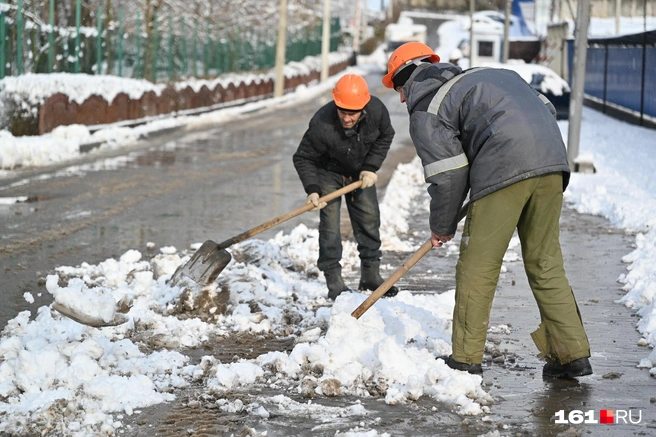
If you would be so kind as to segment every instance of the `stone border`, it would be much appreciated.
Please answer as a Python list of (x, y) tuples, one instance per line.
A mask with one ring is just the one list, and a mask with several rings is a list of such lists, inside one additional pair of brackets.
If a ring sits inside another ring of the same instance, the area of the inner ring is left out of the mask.
[[(125, 125), (135, 125), (144, 123), (148, 119), (167, 114), (174, 114), (180, 112), (195, 112), (200, 109), (218, 105), (227, 106), (242, 104), (247, 101), (259, 100), (272, 97), (274, 85), (272, 78), (252, 81), (248, 84), (241, 80), (238, 84), (231, 83), (225, 88), (219, 83), (211, 91), (205, 84), (196, 92), (189, 86), (179, 91), (171, 86), (166, 87), (158, 97), (153, 91), (143, 94), (139, 100), (132, 100), (127, 94), (119, 93), (111, 103), (97, 95), (92, 95), (80, 104), (70, 101), (65, 94), (58, 93), (51, 96), (31, 113), (39, 115), (34, 116), (16, 115), (10, 124), (13, 135), (40, 135), (51, 132), (55, 127), (76, 124), (80, 124), (89, 126), (110, 124), (129, 121)], [(308, 73), (285, 78), (285, 90), (292, 90), (301, 85), (320, 80), (320, 72), (315, 70)], [(345, 70), (350, 64), (348, 60), (329, 66), (329, 76)]]

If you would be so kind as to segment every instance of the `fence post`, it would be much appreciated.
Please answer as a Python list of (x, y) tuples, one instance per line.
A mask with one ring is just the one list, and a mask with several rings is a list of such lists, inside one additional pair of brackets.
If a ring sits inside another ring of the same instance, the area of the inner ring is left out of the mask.
[(123, 27), (123, 9), (119, 7), (119, 29), (118, 34), (119, 38), (118, 43), (118, 76), (120, 77), (122, 76), (123, 58), (123, 40), (124, 36)]
[(74, 73), (79, 73), (80, 44), (80, 37), (81, 15), (81, 0), (76, 0), (76, 28), (75, 49), (75, 54)]
[(641, 88), (640, 111), (640, 125), (644, 127), (644, 115), (645, 93), (646, 68), (647, 60), (647, 50), (646, 52), (647, 42), (646, 38), (647, 36), (646, 22), (647, 12), (647, 2), (648, 1), (644, 0), (643, 11), (643, 15), (645, 24), (645, 28), (643, 33), (642, 52), (642, 60), (641, 83)]
[[(48, 73), (52, 73), (53, 69), (54, 59), (54, 10), (55, 12), (54, 4), (54, 0), (49, 0), (49, 24), (50, 26), (48, 38)], [(4, 43), (4, 32), (0, 32), (2, 37)]]
[(209, 59), (210, 35), (210, 25), (208, 20), (206, 23), (206, 38), (204, 46), (204, 76), (208, 76), (209, 72)]
[(187, 46), (186, 43), (186, 26), (184, 16), (181, 19), (182, 51), (182, 66), (183, 72), (182, 76), (187, 76), (188, 72)]
[(197, 67), (198, 49), (197, 51), (198, 39), (198, 22), (199, 21), (195, 20), (194, 29), (193, 51), (193, 75), (194, 77), (198, 77)]
[(153, 24), (153, 63), (152, 67), (153, 73), (152, 78), (152, 82), (155, 83), (157, 82), (157, 73), (159, 45), (158, 22), (157, 12), (154, 13)]
[[(1, 13), (0, 11), (0, 73), (0, 79), (3, 79), (5, 77), (6, 57), (6, 49), (5, 42), (6, 34), (5, 13), (3, 8)], [(4, 0), (0, 0), (0, 5), (4, 5), (5, 1)]]
[(136, 30), (136, 35), (137, 39), (136, 46), (136, 66), (135, 71), (136, 69), (135, 76), (136, 78), (140, 79), (142, 75), (141, 50), (141, 28), (140, 30), (141, 24), (141, 17), (140, 13), (137, 13)]
[(96, 74), (98, 75), (102, 74), (102, 11), (101, 7), (98, 7), (97, 12), (97, 17), (96, 15), (97, 23), (96, 56), (97, 57), (96, 64)]
[(169, 40), (168, 44), (169, 48), (168, 59), (168, 76), (170, 82), (173, 78), (173, 54), (174, 50), (173, 43), (173, 33), (172, 16), (169, 16)]
[(225, 40), (223, 54), (223, 72), (231, 72), (232, 63), (232, 47), (231, 42), (230, 27), (224, 29), (225, 35)]
[(602, 112), (605, 113), (607, 112), (607, 84), (608, 68), (608, 64), (609, 46), (607, 42), (604, 46), (604, 67), (603, 90), (603, 108)]
[(21, 75), (23, 71), (23, 64), (22, 59), (23, 51), (22, 47), (23, 37), (23, 17), (22, 12), (23, 0), (18, 0), (17, 5), (17, 28), (16, 47), (17, 57), (16, 61), (17, 69), (17, 75)]
[(236, 26), (235, 29), (236, 34), (234, 47), (236, 48), (236, 61), (237, 71), (242, 71), (243, 69), (242, 64), (243, 66), (243, 42), (241, 33), (238, 26)]
[(217, 76), (223, 72), (223, 69), (221, 65), (223, 61), (223, 55), (220, 53), (223, 49), (221, 41), (221, 26), (217, 24), (216, 29), (216, 52), (214, 56), (216, 56), (216, 74)]

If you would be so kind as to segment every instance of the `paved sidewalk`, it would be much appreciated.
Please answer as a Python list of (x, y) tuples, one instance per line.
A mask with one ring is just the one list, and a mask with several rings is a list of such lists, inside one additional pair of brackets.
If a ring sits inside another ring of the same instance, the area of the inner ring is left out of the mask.
[[(463, 420), (463, 435), (497, 428), (502, 435), (527, 435), (554, 436), (570, 430), (563, 435), (623, 436), (656, 434), (656, 399), (655, 382), (646, 369), (635, 367), (650, 351), (637, 345), (640, 335), (634, 327), (638, 319), (630, 310), (615, 301), (624, 294), (616, 278), (627, 269), (620, 258), (631, 251), (634, 238), (610, 227), (604, 219), (580, 214), (565, 208), (561, 223), (561, 240), (568, 277), (575, 293), (592, 348), (593, 375), (575, 381), (543, 380), (541, 373), (544, 362), (537, 358), (537, 351), (529, 335), (539, 324), (539, 313), (528, 284), (521, 260), (504, 263), (508, 271), (501, 275), (491, 315), (491, 327), (510, 326), (510, 333), (489, 333), (483, 384), (496, 400), (488, 417)], [(456, 253), (446, 256), (447, 250), (434, 249), (399, 281), (400, 287), (418, 293), (439, 293), (455, 287), (455, 273)], [(588, 425), (555, 424), (555, 414), (562, 409), (566, 420), (571, 410), (594, 411), (594, 418), (598, 420), (600, 409), (631, 410), (634, 423), (641, 413), (640, 424)], [(415, 240), (420, 244), (429, 237), (427, 211), (417, 211), (410, 220), (410, 233), (420, 231)], [(412, 254), (385, 253), (383, 262), (396, 268)], [(347, 282), (355, 283), (357, 275), (347, 278)], [(428, 196), (424, 194), (418, 205), (423, 205)], [(392, 274), (394, 269), (384, 272), (384, 277)], [(521, 257), (519, 246), (515, 251)]]

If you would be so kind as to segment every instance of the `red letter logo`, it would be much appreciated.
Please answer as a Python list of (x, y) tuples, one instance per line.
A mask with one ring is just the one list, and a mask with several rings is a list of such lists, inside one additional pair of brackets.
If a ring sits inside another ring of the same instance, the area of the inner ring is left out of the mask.
[(603, 424), (614, 424), (614, 410), (600, 410), (600, 423)]

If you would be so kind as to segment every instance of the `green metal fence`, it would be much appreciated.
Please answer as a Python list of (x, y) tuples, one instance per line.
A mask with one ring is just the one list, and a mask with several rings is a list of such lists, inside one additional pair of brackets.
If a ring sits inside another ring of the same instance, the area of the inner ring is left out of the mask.
[[(58, 72), (104, 74), (145, 79), (156, 82), (186, 77), (210, 77), (225, 73), (265, 70), (274, 67), (277, 33), (272, 28), (242, 29), (229, 23), (221, 24), (181, 17), (153, 16), (149, 26), (140, 14), (126, 26), (123, 10), (119, 9), (117, 18), (107, 19), (101, 7), (94, 13), (95, 27), (81, 26), (81, 0), (76, 0), (75, 27), (59, 27), (54, 24), (55, 0), (49, 0), (49, 21), (45, 22), (24, 13), (23, 0), (17, 0), (12, 4), (0, 0), (0, 78), (27, 73), (54, 73)], [(287, 31), (286, 61), (300, 61), (307, 56), (318, 56), (321, 52), (322, 22), (297, 31)], [(338, 17), (331, 20), (330, 51), (336, 51), (341, 37), (341, 30)]]

